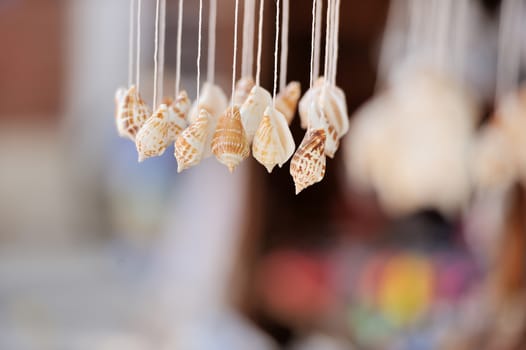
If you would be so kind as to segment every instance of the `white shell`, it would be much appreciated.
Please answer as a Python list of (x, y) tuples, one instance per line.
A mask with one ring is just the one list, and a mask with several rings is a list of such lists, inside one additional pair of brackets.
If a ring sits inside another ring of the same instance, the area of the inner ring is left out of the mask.
[(307, 129), (309, 121), (309, 110), (313, 102), (317, 100), (321, 93), (321, 89), (324, 84), (324, 78), (320, 77), (313, 85), (311, 88), (309, 88), (299, 102), (299, 110), (301, 125), (302, 129)]
[(349, 116), (348, 116), (346, 100), (343, 90), (335, 86), (327, 85), (321, 88), (321, 93), (319, 97), (319, 103), (322, 109), (328, 123), (330, 125), (336, 130), (339, 138), (343, 137), (348, 131), (349, 127)]
[(299, 99), (301, 96), (301, 86), (299, 82), (295, 82), (293, 81), (288, 84), (278, 95), (276, 98), (276, 109), (282, 113), (285, 117), (289, 125), (290, 125), (295, 115), (298, 104)]
[(158, 109), (143, 125), (136, 136), (136, 146), (138, 154), (138, 161), (141, 162), (148, 158), (162, 155), (170, 142), (168, 138), (168, 107), (163, 103)]
[(247, 76), (242, 78), (236, 83), (233, 98), (234, 105), (235, 105), (239, 107), (244, 104), (250, 92), (255, 85), (254, 79), (251, 76)]
[(272, 98), (269, 92), (265, 89), (258, 86), (254, 86), (245, 102), (243, 104), (240, 109), (241, 118), (249, 144), (251, 144), (254, 138), (255, 133), (261, 122), (266, 108), (272, 104)]
[(269, 173), (273, 170), (274, 166), (278, 165), (280, 167), (291, 157), (295, 149), (295, 143), (286, 119), (284, 115), (276, 109), (272, 107), (268, 107), (264, 112), (264, 116), (256, 132), (252, 149), (254, 158), (264, 165)]
[(217, 120), (222, 114), (228, 106), (228, 100), (225, 94), (222, 89), (218, 86), (214, 84), (209, 83), (205, 83), (200, 94), (200, 100), (194, 102), (189, 113), (188, 118), (188, 123), (192, 123), (197, 119), (199, 115), (200, 109), (204, 108), (208, 111), (212, 120)]
[(206, 141), (210, 132), (210, 124), (211, 120), (210, 115), (207, 110), (203, 108), (200, 112), (198, 117), (195, 122), (191, 123), (178, 137), (175, 142), (175, 146), (174, 155), (178, 163), (178, 172), (179, 172), (196, 165), (203, 159), (203, 154), (205, 149)]
[(120, 101), (120, 105), (117, 107), (116, 124), (119, 136), (128, 138), (134, 142), (137, 133), (147, 119), (151, 116), (152, 112), (142, 99), (135, 86), (131, 86), (123, 96), (122, 92), (118, 91), (118, 97)]
[(293, 178), (295, 185), (295, 191), (297, 195), (304, 189), (314, 184), (319, 182), (324, 178), (326, 167), (326, 158), (324, 150), (325, 140), (325, 133), (324, 129), (309, 129), (306, 134), (302, 142), (298, 148), (291, 161), (290, 169), (290, 173)]
[(122, 112), (124, 101), (126, 97), (127, 91), (128, 89), (124, 87), (119, 87), (121, 88), (118, 88), (115, 94), (115, 120), (119, 119), (122, 114)]
[(191, 106), (191, 103), (186, 91), (181, 91), (177, 97), (175, 101), (172, 101), (168, 108), (168, 121), (169, 125), (168, 134), (168, 138), (169, 142), (174, 142), (182, 131), (188, 126), (186, 119), (189, 110)]

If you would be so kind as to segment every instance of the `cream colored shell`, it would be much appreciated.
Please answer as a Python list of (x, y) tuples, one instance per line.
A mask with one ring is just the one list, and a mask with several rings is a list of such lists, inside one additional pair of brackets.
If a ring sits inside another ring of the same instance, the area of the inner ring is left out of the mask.
[(299, 82), (290, 82), (284, 89), (284, 90), (280, 92), (276, 98), (276, 109), (282, 113), (285, 117), (289, 125), (290, 125), (295, 115), (299, 100), (301, 96), (301, 86)]
[(255, 133), (259, 126), (266, 108), (272, 104), (272, 98), (269, 92), (265, 89), (258, 86), (254, 86), (245, 102), (243, 104), (240, 109), (241, 118), (249, 144), (251, 144), (254, 138)]
[(326, 159), (324, 150), (325, 140), (325, 133), (324, 129), (313, 129), (308, 130), (301, 144), (291, 160), (290, 173), (292, 176), (295, 184), (296, 194), (298, 194), (304, 189), (322, 180), (325, 174), (326, 164)]
[(309, 88), (299, 102), (299, 111), (301, 126), (304, 130), (308, 128), (309, 120), (309, 110), (313, 102), (317, 100), (321, 92), (321, 89), (325, 81), (323, 77), (319, 77), (314, 83), (313, 86)]
[(116, 124), (118, 132), (121, 137), (126, 137), (133, 141), (135, 140), (135, 136), (146, 120), (150, 117), (152, 113), (151, 111), (142, 99), (134, 86), (131, 86), (123, 96), (118, 90), (120, 104), (117, 109)]
[(214, 84), (209, 83), (205, 83), (203, 87), (201, 92), (199, 101), (194, 101), (194, 102), (188, 115), (188, 124), (195, 122), (199, 115), (200, 109), (204, 108), (208, 111), (212, 120), (217, 120), (222, 114), (228, 106), (228, 100), (225, 94), (222, 89), (218, 86)]
[(272, 107), (268, 107), (264, 112), (264, 116), (256, 132), (252, 149), (253, 155), (256, 160), (266, 167), (269, 174), (277, 164), (280, 167), (294, 154), (295, 146), (294, 140), (285, 117), (280, 111)]
[(168, 107), (163, 103), (154, 114), (149, 118), (148, 118), (139, 131), (136, 136), (136, 146), (138, 154), (138, 161), (141, 162), (148, 158), (162, 155), (169, 144), (168, 133), (169, 124), (168, 117)]
[(219, 162), (227, 166), (230, 172), (233, 172), (236, 167), (245, 159), (249, 156), (250, 149), (242, 123), (239, 108), (236, 106), (229, 108), (219, 119), (217, 125), (212, 141), (211, 146), (213, 154), (215, 155)]
[(240, 79), (236, 84), (234, 93), (233, 98), (234, 105), (241, 106), (242, 106), (248, 97), (252, 89), (255, 85), (255, 83), (252, 77), (248, 76)]
[(203, 159), (203, 155), (210, 128), (211, 117), (207, 110), (203, 108), (200, 112), (198, 117), (195, 122), (191, 123), (178, 137), (175, 142), (175, 146), (174, 155), (178, 163), (178, 172), (182, 171), (198, 164)]
[(188, 126), (186, 119), (189, 110), (191, 106), (191, 102), (186, 92), (187, 91), (181, 91), (175, 100), (168, 104), (168, 122), (169, 126), (168, 133), (168, 138), (169, 142), (174, 142), (182, 131)]

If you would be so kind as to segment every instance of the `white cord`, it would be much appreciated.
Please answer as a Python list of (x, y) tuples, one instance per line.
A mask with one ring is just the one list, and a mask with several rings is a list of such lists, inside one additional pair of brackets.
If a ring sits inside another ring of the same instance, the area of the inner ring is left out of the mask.
[(253, 62), (254, 36), (254, 22), (255, 0), (245, 0), (244, 3), (243, 29), (242, 58), (242, 76), (252, 76)]
[(179, 95), (180, 90), (181, 70), (182, 46), (182, 36), (183, 14), (183, 9), (184, 0), (179, 0), (178, 13), (177, 41), (177, 53), (176, 66), (175, 89), (175, 98)]
[(274, 57), (274, 72), (273, 95), (273, 104), (275, 108), (275, 105), (276, 97), (278, 81), (278, 62), (279, 42), (280, 20), (280, 0), (276, 0), (276, 13), (275, 30), (275, 34)]
[(258, 86), (260, 86), (261, 66), (262, 44), (263, 35), (264, 13), (264, 0), (260, 0), (259, 16), (258, 23), (258, 37), (257, 58), (256, 84)]
[(165, 59), (165, 54), (166, 32), (166, 0), (161, 0), (160, 19), (160, 31), (159, 54), (159, 70), (158, 75), (159, 73), (158, 82), (158, 95), (161, 102), (164, 95), (164, 81)]
[(158, 87), (159, 57), (159, 38), (160, 16), (160, 0), (156, 0), (155, 24), (154, 52), (154, 76), (153, 99), (153, 106), (154, 110), (157, 106), (158, 100)]
[(201, 53), (202, 30), (202, 20), (203, 0), (199, 0), (199, 10), (198, 39), (198, 43), (197, 66), (197, 80), (196, 84), (197, 86), (196, 99), (197, 103), (199, 103), (200, 97), (200, 81), (201, 71), (200, 67)]
[(280, 75), (280, 90), (283, 90), (285, 87), (287, 82), (288, 60), (289, 31), (290, 13), (290, 0), (283, 0), (282, 28), (281, 47)]
[(323, 0), (316, 0), (316, 22), (315, 35), (314, 58), (314, 72), (313, 77), (314, 75), (313, 81), (319, 77), (320, 73), (321, 48), (322, 26), (323, 2)]
[(324, 73), (325, 81), (328, 82), (329, 76), (328, 78), (329, 70), (329, 63), (331, 36), (331, 32), (332, 6), (333, 0), (328, 0), (327, 7), (327, 12), (326, 27), (325, 50), (325, 54)]
[(140, 62), (141, 54), (141, 24), (142, 4), (142, 0), (138, 0), (137, 17), (137, 36), (136, 51), (137, 49), (136, 56), (136, 83), (137, 91), (140, 91), (140, 76), (141, 60)]
[(335, 18), (334, 23), (334, 30), (333, 47), (332, 60), (333, 58), (332, 71), (332, 85), (336, 85), (337, 70), (338, 66), (339, 46), (339, 34), (340, 14), (341, 0), (336, 0), (335, 6), (334, 17)]
[(134, 60), (134, 56), (135, 22), (135, 18), (136, 0), (130, 0), (130, 6), (129, 29), (129, 51), (128, 64), (129, 62), (128, 69), (128, 87), (133, 84)]
[(238, 32), (238, 22), (239, 4), (239, 0), (235, 0), (235, 11), (234, 32), (233, 55), (232, 78), (232, 93), (231, 104), (233, 109), (234, 107), (234, 97), (236, 78), (237, 58), (237, 54), (238, 38), (237, 40)]
[(216, 52), (216, 34), (217, 12), (217, 0), (210, 0), (209, 19), (209, 27), (208, 50), (208, 56), (207, 79), (208, 81), (213, 84), (215, 80), (215, 60)]
[(317, 0), (313, 0), (312, 5), (312, 15), (311, 36), (311, 49), (310, 70), (310, 85), (308, 86), (312, 87), (313, 86), (314, 76), (314, 66), (315, 44), (315, 38), (316, 34), (315, 30), (316, 26)]

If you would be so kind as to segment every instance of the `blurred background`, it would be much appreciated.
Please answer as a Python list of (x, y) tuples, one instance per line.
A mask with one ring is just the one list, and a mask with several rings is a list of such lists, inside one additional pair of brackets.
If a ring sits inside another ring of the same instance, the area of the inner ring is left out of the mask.
[[(520, 184), (504, 192), (470, 196), (469, 204), (451, 214), (430, 206), (397, 216), (384, 209), (375, 194), (352, 187), (345, 171), (346, 158), (343, 150), (328, 162), (325, 180), (295, 197), (288, 165), (269, 174), (251, 158), (231, 174), (213, 158), (179, 175), (172, 151), (138, 165), (134, 143), (117, 137), (113, 115), (115, 89), (127, 82), (129, 0), (1, 0), (0, 13), (0, 350), (153, 349), (263, 349), (321, 350), (358, 349), (499, 349), (526, 349), (526, 301), (524, 297), (526, 236), (524, 194)], [(338, 85), (345, 91), (350, 116), (375, 93), (379, 60), (390, 4), (388, 0), (344, 0), (341, 9)], [(480, 106), (480, 129), (492, 112), (500, 1), (470, 1), (473, 21), (469, 46), (468, 83)], [(311, 26), (311, 2), (303, 0), (291, 0), (289, 79), (300, 81), (305, 92), (309, 81)], [(219, 1), (217, 79), (228, 92), (232, 60), (233, 0)], [(182, 59), (184, 88), (195, 98), (198, 1), (186, 1)], [(154, 1), (144, 1), (142, 88), (145, 99), (150, 102), (153, 80)], [(166, 90), (170, 93), (175, 73), (177, 1), (167, 0)], [(267, 1), (262, 84), (271, 88), (274, 1)], [(297, 119), (291, 126), (297, 145), (304, 134)]]

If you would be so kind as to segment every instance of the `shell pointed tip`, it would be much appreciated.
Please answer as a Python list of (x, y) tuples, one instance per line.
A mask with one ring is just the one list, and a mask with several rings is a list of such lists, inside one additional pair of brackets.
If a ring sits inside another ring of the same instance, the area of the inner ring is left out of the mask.
[(228, 165), (228, 169), (231, 174), (234, 172), (235, 168), (236, 167), (232, 165)]
[(304, 187), (300, 186), (301, 185), (296, 185), (295, 188), (295, 194), (297, 195), (301, 192), (303, 191)]
[(266, 166), (266, 169), (268, 173), (272, 173), (274, 166)]
[(138, 157), (138, 163), (140, 163), (144, 162), (144, 161), (146, 158), (144, 156), (140, 155)]

